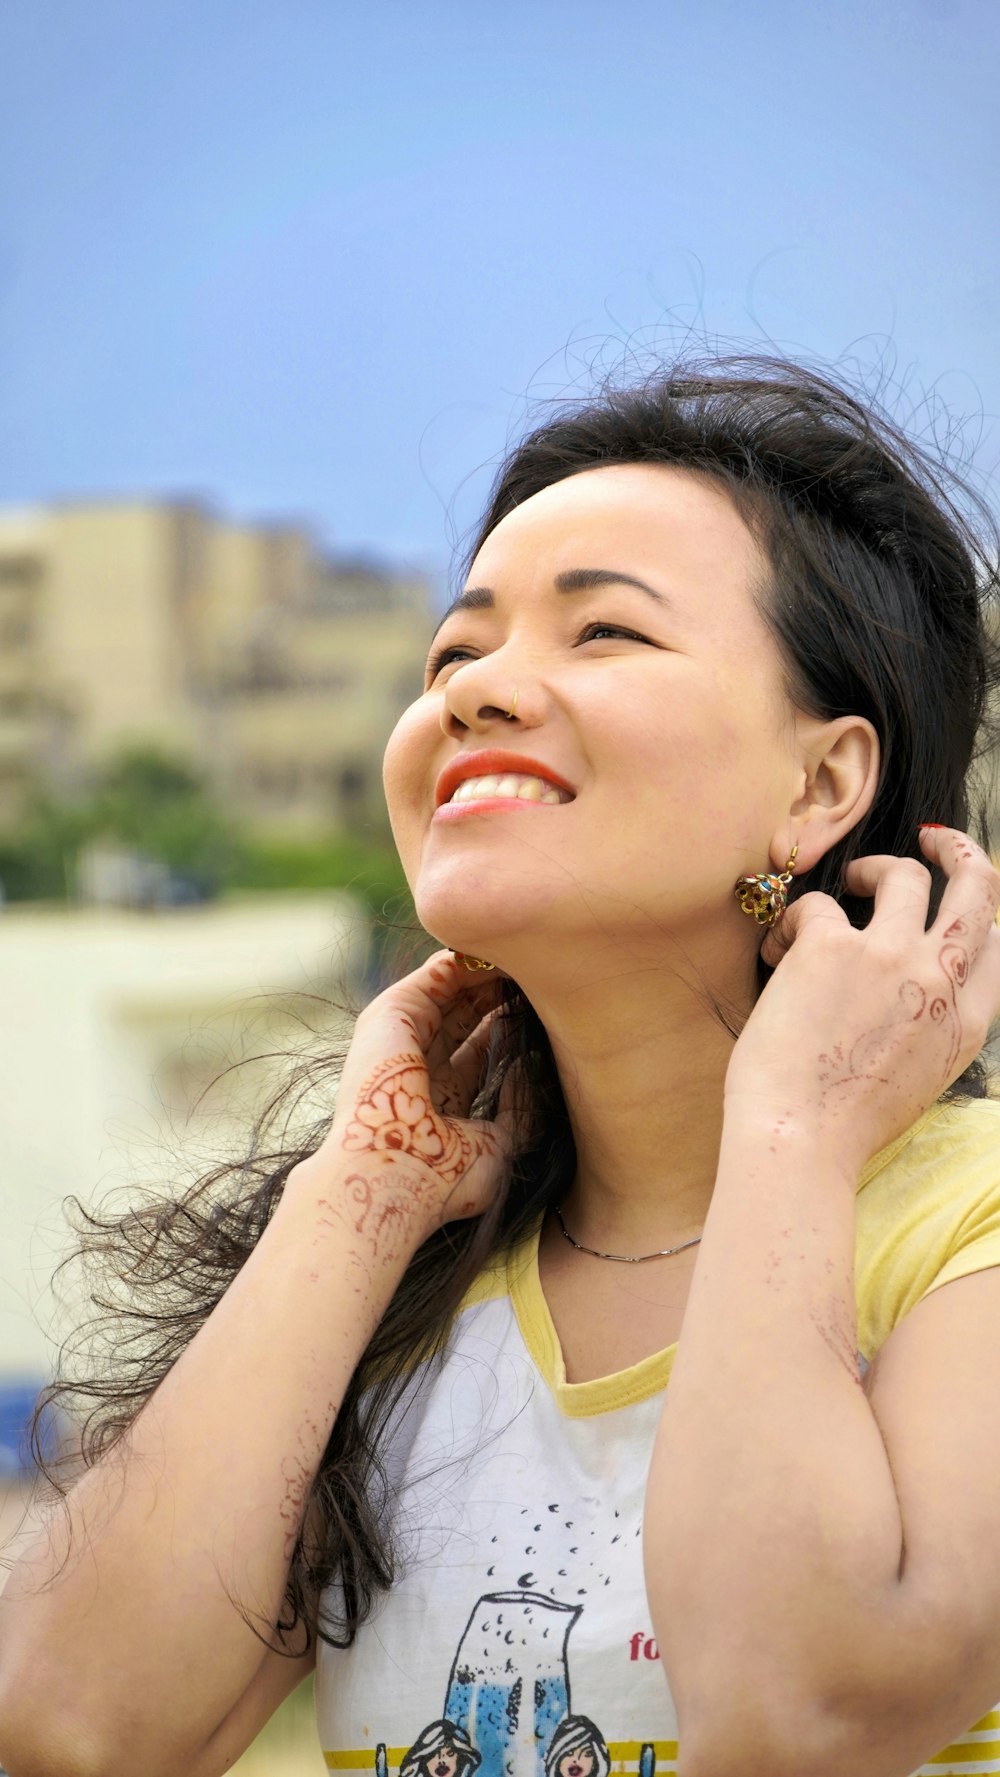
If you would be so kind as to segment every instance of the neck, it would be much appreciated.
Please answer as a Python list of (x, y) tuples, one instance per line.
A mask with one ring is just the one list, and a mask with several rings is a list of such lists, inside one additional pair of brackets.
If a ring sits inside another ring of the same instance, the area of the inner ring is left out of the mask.
[[(607, 1251), (638, 1253), (674, 1245), (701, 1232), (713, 1189), (722, 1130), (724, 1080), (734, 1040), (712, 1003), (710, 983), (694, 986), (656, 969), (581, 984), (578, 975), (566, 996), (528, 993), (546, 1028), (560, 1078), (576, 1147), (577, 1172), (562, 1207), (570, 1233), (579, 1241)], [(745, 1015), (753, 999), (748, 981), (738, 1010)]]

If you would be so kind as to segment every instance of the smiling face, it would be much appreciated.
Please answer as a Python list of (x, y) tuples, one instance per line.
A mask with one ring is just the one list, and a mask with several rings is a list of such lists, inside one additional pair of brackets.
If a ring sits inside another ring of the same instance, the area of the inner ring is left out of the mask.
[[(725, 493), (703, 478), (670, 467), (618, 465), (582, 472), (539, 492), (503, 520), (483, 543), (469, 575), (465, 609), (452, 610), (434, 641), (425, 694), (403, 715), (386, 749), (385, 786), (394, 835), (422, 923), (445, 944), (497, 961), (520, 979), (533, 949), (553, 945), (645, 953), (668, 937), (729, 933), (737, 955), (748, 945), (732, 886), (738, 874), (765, 869), (777, 828), (786, 829), (797, 778), (794, 712), (783, 686), (783, 662), (753, 598), (767, 571), (753, 539)], [(539, 775), (562, 787), (558, 797), (514, 798), (523, 777)], [(499, 780), (473, 787), (473, 800), (441, 803), (467, 774)]]

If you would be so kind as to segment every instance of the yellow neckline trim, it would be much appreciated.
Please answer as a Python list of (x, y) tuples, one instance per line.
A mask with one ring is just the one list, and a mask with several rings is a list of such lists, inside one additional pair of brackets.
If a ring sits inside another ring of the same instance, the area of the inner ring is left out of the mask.
[[(538, 1254), (541, 1225), (507, 1256), (506, 1286), (526, 1348), (553, 1395), (561, 1412), (569, 1417), (592, 1417), (635, 1404), (661, 1392), (667, 1385), (677, 1351), (677, 1342), (618, 1372), (582, 1383), (568, 1382), (559, 1341), (540, 1282)], [(865, 1166), (858, 1183), (859, 1193), (934, 1118), (950, 1107), (936, 1103), (915, 1124), (877, 1153)], [(494, 1273), (480, 1300), (501, 1293), (497, 1286), (499, 1280)]]
[(515, 1316), (527, 1349), (563, 1414), (572, 1417), (591, 1417), (637, 1403), (662, 1391), (667, 1384), (676, 1351), (676, 1343), (615, 1374), (581, 1383), (568, 1382), (559, 1341), (540, 1282), (538, 1254), (541, 1225), (507, 1258), (507, 1284)]

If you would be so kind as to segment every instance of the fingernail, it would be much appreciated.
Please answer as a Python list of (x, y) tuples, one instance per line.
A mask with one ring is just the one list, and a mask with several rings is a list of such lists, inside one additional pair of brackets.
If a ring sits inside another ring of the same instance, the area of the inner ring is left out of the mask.
[(944, 823), (924, 822), (920, 822), (920, 831), (929, 829), (942, 830), (946, 830)]

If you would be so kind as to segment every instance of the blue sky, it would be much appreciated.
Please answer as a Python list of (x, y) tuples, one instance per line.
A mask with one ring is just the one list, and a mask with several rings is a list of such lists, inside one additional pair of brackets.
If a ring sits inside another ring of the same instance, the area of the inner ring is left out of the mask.
[(580, 392), (595, 367), (716, 338), (863, 365), (921, 430), (943, 407), (986, 473), (1000, 459), (1000, 7), (992, 0), (580, 0), (430, 1), (232, 0), (41, 0), (0, 13), (0, 505), (79, 495), (196, 493), (234, 515), (309, 519), (333, 545), (445, 571), (453, 540), (473, 522), (498, 456), (535, 402)]

